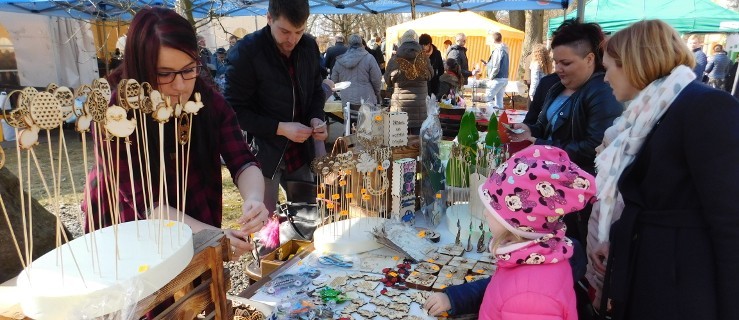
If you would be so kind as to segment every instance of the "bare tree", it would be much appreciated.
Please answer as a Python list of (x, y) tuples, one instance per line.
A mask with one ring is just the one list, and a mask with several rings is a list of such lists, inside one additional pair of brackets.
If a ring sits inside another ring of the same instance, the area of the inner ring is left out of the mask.
[(510, 20), (510, 21), (509, 25), (514, 28), (520, 30), (524, 30), (526, 24), (526, 20), (525, 11), (521, 10), (517, 10), (515, 11), (509, 11), (508, 13)]
[(519, 65), (519, 78), (521, 78), (525, 72), (525, 70), (528, 66), (523, 63), (526, 59), (525, 58), (530, 55), (534, 44), (541, 43), (543, 42), (544, 26), (544, 12), (541, 10), (529, 10), (525, 12), (525, 26), (524, 30), (525, 32), (524, 41), (522, 46), (521, 63)]

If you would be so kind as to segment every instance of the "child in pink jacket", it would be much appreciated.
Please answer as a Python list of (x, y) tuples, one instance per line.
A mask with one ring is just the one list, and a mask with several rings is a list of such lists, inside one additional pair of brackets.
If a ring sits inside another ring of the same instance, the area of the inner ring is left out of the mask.
[[(566, 214), (580, 210), (593, 199), (596, 192), (594, 178), (571, 161), (565, 152), (557, 147), (533, 145), (515, 154), (498, 168), (478, 190), (487, 212), (485, 216), (493, 236), (490, 245), (491, 252), (495, 253), (498, 268), (485, 290), (479, 310), (479, 319), (577, 319), (576, 299), (573, 287), (572, 271), (568, 260), (573, 254), (572, 241), (565, 237), (566, 227), (561, 218)], [(480, 290), (474, 290), (475, 282), (447, 288), (444, 293), (436, 293), (429, 297), (424, 307), (432, 316), (451, 309), (461, 301), (479, 299)]]

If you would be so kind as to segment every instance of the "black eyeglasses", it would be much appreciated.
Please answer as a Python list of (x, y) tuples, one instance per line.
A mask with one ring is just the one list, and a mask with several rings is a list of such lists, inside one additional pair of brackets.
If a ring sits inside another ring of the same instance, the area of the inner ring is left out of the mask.
[(189, 68), (183, 69), (178, 71), (162, 72), (157, 72), (158, 82), (160, 84), (168, 84), (173, 82), (178, 74), (185, 80), (190, 80), (196, 78), (200, 73), (202, 66), (197, 64), (196, 66)]

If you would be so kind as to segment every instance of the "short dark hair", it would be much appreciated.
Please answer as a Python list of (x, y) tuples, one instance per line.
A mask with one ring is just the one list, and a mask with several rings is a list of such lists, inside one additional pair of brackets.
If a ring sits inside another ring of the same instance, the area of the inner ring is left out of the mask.
[(589, 53), (593, 53), (595, 57), (595, 71), (605, 71), (602, 63), (603, 51), (601, 45), (605, 38), (601, 28), (597, 23), (581, 23), (574, 19), (570, 19), (563, 22), (553, 33), (551, 47), (553, 49), (561, 45), (566, 45), (570, 47), (582, 57), (584, 57)]
[(276, 20), (283, 16), (294, 26), (301, 26), (305, 24), (310, 13), (308, 0), (270, 0), (269, 2), (268, 11), (272, 19)]
[(502, 34), (498, 32), (494, 32), (493, 35), (493, 40), (496, 42), (501, 42), (502, 40)]
[(230, 39), (234, 39), (239, 40), (239, 37), (235, 35), (232, 35), (228, 38)]
[(432, 44), (432, 37), (428, 34), (424, 34), (421, 34), (419, 38), (419, 44), (422, 45), (427, 45)]

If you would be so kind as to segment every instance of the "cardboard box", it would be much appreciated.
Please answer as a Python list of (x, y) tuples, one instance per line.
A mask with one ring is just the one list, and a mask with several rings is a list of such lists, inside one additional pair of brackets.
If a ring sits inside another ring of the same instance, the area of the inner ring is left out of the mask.
[(265, 256), (261, 260), (261, 273), (262, 277), (268, 275), (278, 268), (292, 257), (304, 249), (311, 244), (311, 241), (301, 240), (290, 240)]

